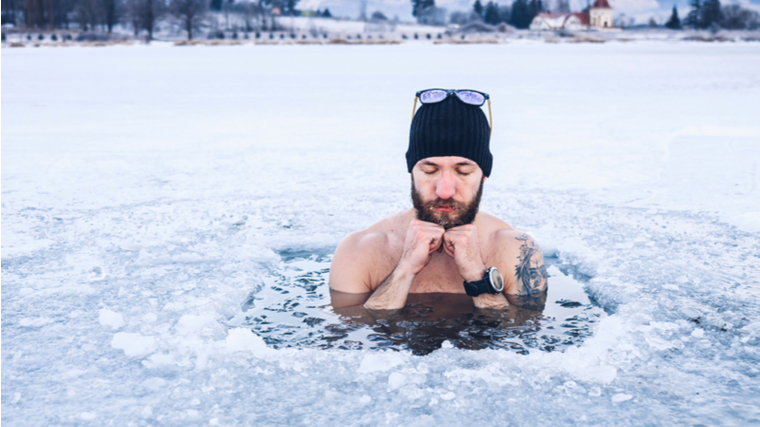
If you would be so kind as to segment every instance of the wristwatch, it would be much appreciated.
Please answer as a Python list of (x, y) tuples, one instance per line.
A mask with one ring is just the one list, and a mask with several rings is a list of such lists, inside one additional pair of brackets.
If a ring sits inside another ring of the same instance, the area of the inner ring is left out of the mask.
[(485, 293), (497, 294), (503, 291), (504, 285), (503, 278), (499, 270), (495, 267), (490, 267), (486, 272), (482, 280), (470, 282), (464, 281), (464, 286), (467, 296), (475, 297)]

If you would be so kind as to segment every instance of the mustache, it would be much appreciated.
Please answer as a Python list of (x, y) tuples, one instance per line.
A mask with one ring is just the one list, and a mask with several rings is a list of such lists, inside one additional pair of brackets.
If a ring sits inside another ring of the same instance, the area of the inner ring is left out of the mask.
[(466, 204), (456, 201), (452, 199), (440, 199), (440, 198), (430, 202), (423, 203), (424, 208), (429, 209), (433, 209), (443, 207), (448, 207), (453, 208), (457, 210), (463, 210), (467, 208)]

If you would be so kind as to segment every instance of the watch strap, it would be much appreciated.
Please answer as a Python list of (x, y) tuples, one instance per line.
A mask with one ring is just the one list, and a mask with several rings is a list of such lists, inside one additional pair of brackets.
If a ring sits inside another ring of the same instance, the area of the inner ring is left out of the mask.
[(464, 281), (464, 286), (467, 296), (475, 297), (485, 293), (495, 293), (491, 285), (489, 279), (487, 272), (482, 280), (471, 282)]

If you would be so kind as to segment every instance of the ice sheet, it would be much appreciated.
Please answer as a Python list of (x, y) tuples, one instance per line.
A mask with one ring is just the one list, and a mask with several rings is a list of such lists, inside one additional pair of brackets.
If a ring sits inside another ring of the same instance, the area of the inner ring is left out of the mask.
[[(2, 49), (2, 423), (9, 425), (300, 425), (526, 425), (752, 424), (760, 419), (760, 318), (760, 199), (757, 188), (760, 45), (747, 42), (721, 45), (648, 43), (589, 45), (515, 43), (472, 46), (317, 46), (145, 47)], [(414, 91), (429, 87), (472, 87), (492, 94), (494, 113), (494, 172), (485, 187), (483, 209), (530, 233), (572, 273), (585, 277), (588, 294), (610, 313), (582, 345), (559, 352), (470, 351), (445, 347), (424, 357), (392, 352), (269, 348), (260, 337), (234, 323), (248, 295), (262, 290), (285, 250), (306, 252), (334, 248), (342, 236), (409, 205), (404, 154)]]

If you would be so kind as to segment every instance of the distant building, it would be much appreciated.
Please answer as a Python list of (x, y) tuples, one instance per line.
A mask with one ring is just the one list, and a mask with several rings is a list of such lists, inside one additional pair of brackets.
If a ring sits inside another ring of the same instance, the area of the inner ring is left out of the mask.
[(576, 12), (574, 13), (540, 13), (536, 15), (530, 25), (530, 30), (583, 30), (588, 28), (588, 15), (584, 12)]
[(595, 3), (588, 9), (582, 12), (566, 13), (540, 13), (535, 16), (530, 25), (530, 30), (584, 30), (590, 28), (612, 28), (613, 24), (613, 12), (607, 0), (595, 0)]
[(606, 28), (611, 28), (613, 25), (613, 12), (607, 0), (596, 0), (593, 6), (589, 10), (589, 21), (591, 27)]

